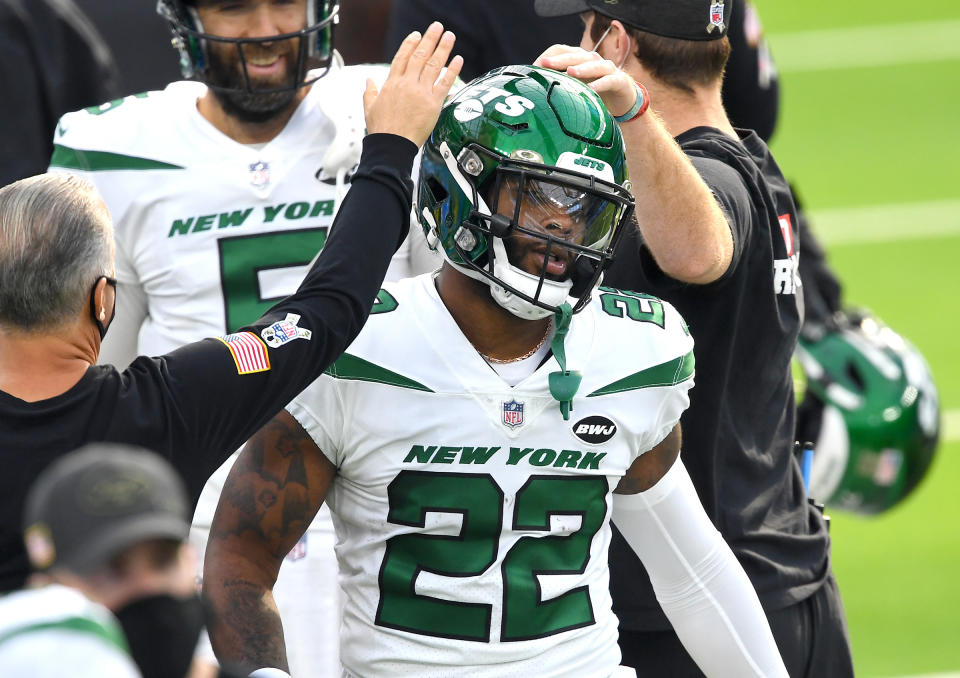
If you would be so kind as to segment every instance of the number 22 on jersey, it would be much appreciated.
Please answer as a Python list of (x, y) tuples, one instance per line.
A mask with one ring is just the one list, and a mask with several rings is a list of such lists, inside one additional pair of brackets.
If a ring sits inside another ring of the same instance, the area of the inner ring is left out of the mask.
[[(490, 643), (492, 605), (451, 600), (417, 594), (417, 579), (422, 571), (450, 578), (477, 577), (496, 564), (504, 522), (504, 493), (492, 476), (485, 474), (462, 474), (404, 470), (388, 485), (389, 523), (425, 529), (427, 513), (458, 513), (463, 519), (458, 535), (411, 533), (389, 538), (379, 574), (380, 594), (376, 624), (423, 635)], [(508, 518), (514, 532), (532, 533), (520, 537), (507, 551), (500, 562), (502, 589), (501, 642), (533, 640), (595, 623), (588, 587), (581, 585), (547, 601), (541, 600), (540, 576), (581, 574), (586, 570), (593, 538), (605, 522), (608, 486), (606, 477), (534, 475), (518, 490), (512, 503), (514, 512)], [(580, 528), (565, 535), (550, 534), (551, 516), (579, 516)]]

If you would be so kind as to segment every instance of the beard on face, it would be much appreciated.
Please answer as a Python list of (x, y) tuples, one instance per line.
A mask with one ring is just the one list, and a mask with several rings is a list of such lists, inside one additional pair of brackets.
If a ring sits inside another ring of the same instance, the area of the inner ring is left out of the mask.
[(575, 258), (573, 252), (562, 245), (554, 243), (550, 249), (550, 255), (563, 264), (565, 270), (561, 273), (556, 273), (544, 269), (543, 257), (545, 253), (545, 244), (543, 240), (529, 235), (514, 232), (502, 239), (507, 255), (508, 262), (514, 267), (531, 275), (539, 276), (543, 274), (545, 279), (557, 282), (563, 282), (570, 277), (570, 265)]
[[(280, 83), (271, 82), (260, 85), (266, 90), (285, 88), (281, 91), (257, 91), (257, 81), (251, 78), (250, 86), (253, 90), (248, 90), (244, 74), (245, 67), (235, 47), (230, 45), (230, 50), (218, 50), (209, 45), (207, 51), (207, 66), (204, 79), (216, 98), (227, 114), (243, 122), (258, 123), (267, 122), (287, 109), (296, 97), (297, 91), (295, 84), (302, 80), (303, 72), (297, 72), (297, 47), (289, 40), (291, 46), (281, 54), (285, 57), (285, 71)], [(233, 54), (234, 58), (225, 58), (224, 53)], [(250, 59), (249, 53), (245, 52), (245, 58)], [(305, 70), (305, 64), (299, 70)]]

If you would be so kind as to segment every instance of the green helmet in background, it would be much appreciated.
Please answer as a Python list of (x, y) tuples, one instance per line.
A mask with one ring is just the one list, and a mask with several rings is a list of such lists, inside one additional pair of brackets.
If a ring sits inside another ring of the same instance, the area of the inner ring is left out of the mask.
[[(468, 83), (443, 108), (438, 122), (422, 151), (416, 212), (432, 249), (440, 249), (445, 259), (465, 275), (488, 284), (497, 303), (521, 318), (532, 319), (548, 316), (569, 299), (575, 313), (585, 305), (613, 256), (613, 251), (633, 211), (622, 138), (618, 126), (596, 93), (579, 81), (554, 71), (530, 66), (500, 67)], [(519, 236), (538, 239), (540, 273), (528, 273), (509, 260), (509, 239)], [(575, 236), (555, 224), (534, 223), (530, 215), (550, 212), (579, 225)]]
[(817, 431), (797, 431), (815, 439), (809, 494), (818, 501), (858, 513), (873, 514), (886, 511), (907, 497), (924, 477), (930, 466), (939, 440), (940, 416), (937, 389), (930, 369), (920, 352), (896, 332), (870, 314), (848, 318), (814, 338), (802, 334), (795, 354), (806, 380), (806, 391), (800, 411), (812, 406), (822, 408)]

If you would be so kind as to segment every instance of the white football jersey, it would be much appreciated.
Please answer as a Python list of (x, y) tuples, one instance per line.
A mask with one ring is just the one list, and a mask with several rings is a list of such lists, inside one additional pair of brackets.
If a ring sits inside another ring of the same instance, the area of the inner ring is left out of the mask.
[(107, 608), (86, 598), (79, 590), (57, 584), (49, 584), (39, 588), (18, 590), (0, 597), (0, 667), (5, 678), (59, 678), (66, 676), (81, 678), (141, 678), (141, 673), (131, 657), (120, 624)]
[(610, 538), (611, 493), (634, 459), (660, 442), (679, 420), (693, 382), (693, 342), (681, 317), (669, 304), (645, 295), (600, 288), (589, 305), (573, 319), (565, 344), (568, 369), (583, 373), (568, 421), (548, 389), (549, 374), (560, 369), (554, 355), (512, 389), (497, 375), (463, 335), (440, 299), (430, 274), (386, 285), (365, 328), (340, 360), (287, 407), (339, 471), (326, 498), (334, 518), (344, 608), (340, 655), (347, 674), (355, 676), (609, 676), (618, 666), (617, 626), (608, 589), (607, 551)]
[[(138, 353), (157, 356), (192, 341), (228, 333), (258, 318), (269, 306), (295, 290), (317, 252), (322, 248), (338, 204), (337, 175), (341, 169), (341, 185), (359, 160), (365, 125), (362, 98), (367, 76), (381, 83), (389, 68), (383, 65), (336, 67), (313, 84), (284, 129), (267, 144), (243, 145), (221, 133), (197, 111), (196, 101), (208, 90), (200, 82), (174, 81), (163, 90), (135, 95), (63, 116), (54, 135), (55, 149), (50, 170), (77, 173), (92, 181), (106, 201), (114, 223), (117, 246), (117, 279), (121, 284), (142, 287), (148, 301), (148, 315), (139, 332)], [(409, 239), (395, 257), (388, 277), (395, 279), (427, 269), (411, 270)]]

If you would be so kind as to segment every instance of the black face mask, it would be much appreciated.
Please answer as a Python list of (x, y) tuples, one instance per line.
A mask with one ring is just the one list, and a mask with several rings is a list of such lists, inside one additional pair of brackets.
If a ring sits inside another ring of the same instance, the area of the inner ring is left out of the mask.
[(96, 288), (101, 278), (105, 279), (108, 285), (112, 286), (115, 292), (114, 296), (116, 300), (116, 287), (117, 283), (116, 279), (108, 276), (99, 276), (91, 289), (89, 298), (90, 300), (90, 310), (92, 318), (99, 330), (101, 341), (102, 341), (110, 325), (114, 320), (116, 313), (116, 301), (114, 301), (114, 308), (108, 323), (105, 326), (100, 319), (96, 309), (95, 298), (95, 294)]
[(168, 595), (158, 595), (137, 599), (115, 612), (126, 637), (133, 658), (144, 678), (183, 678), (189, 670), (204, 621), (203, 606), (198, 596), (179, 598)]

